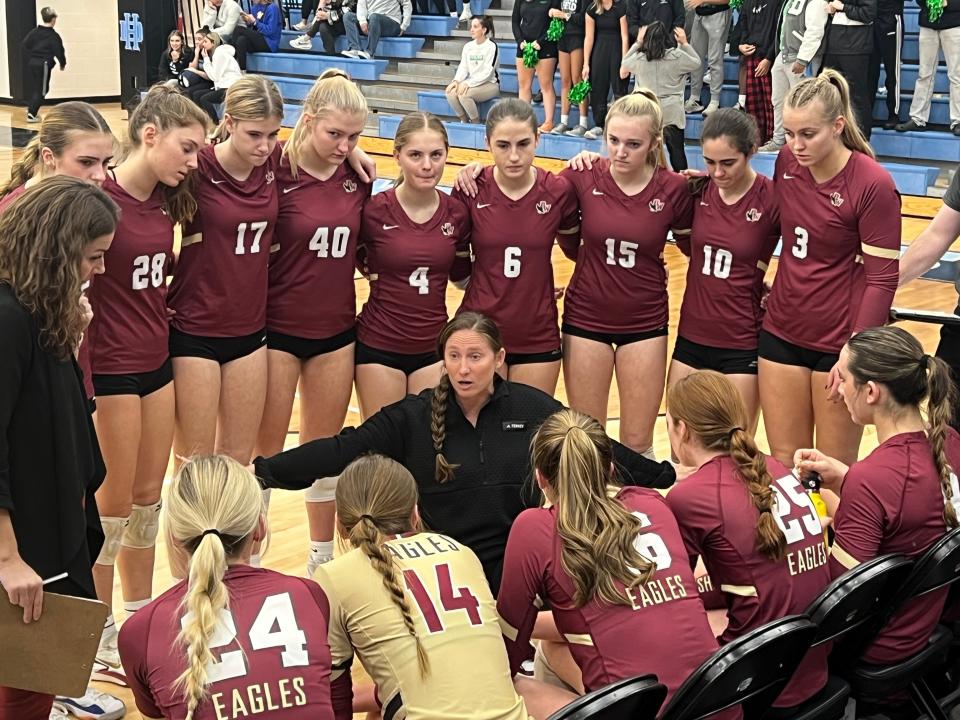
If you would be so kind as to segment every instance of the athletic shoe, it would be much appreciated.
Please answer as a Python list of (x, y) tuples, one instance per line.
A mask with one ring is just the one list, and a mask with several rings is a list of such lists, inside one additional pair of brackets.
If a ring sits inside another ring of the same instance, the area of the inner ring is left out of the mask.
[(741, 112), (746, 112), (746, 107), (738, 102), (734, 107), (733, 109), (737, 110)]
[(883, 123), (883, 128), (886, 130), (894, 130), (899, 123), (899, 119), (895, 117), (890, 118)]
[(300, 31), (307, 29), (309, 25), (306, 19), (302, 19), (301, 21), (293, 25), (292, 29)]
[(469, 5), (465, 5), (463, 10), (461, 14), (458, 19), (460, 23), (469, 23), (472, 17), (472, 13)]
[(571, 137), (582, 137), (587, 133), (587, 128), (582, 125), (578, 125), (566, 132), (565, 135)]
[(894, 129), (898, 132), (919, 131), (924, 131), (927, 129), (925, 124), (919, 123), (912, 118), (905, 122), (897, 124)]
[(49, 715), (49, 720), (71, 720), (64, 706), (54, 702)]
[(33, 115), (28, 112), (26, 116), (27, 122), (32, 123), (36, 123), (41, 122), (41, 117), (38, 115)]
[(586, 130), (583, 137), (590, 140), (595, 140), (601, 138), (603, 134), (603, 128), (597, 126), (587, 131)]
[(561, 121), (560, 123), (556, 124), (552, 130), (551, 129), (551, 134), (558, 134), (558, 135), (567, 133), (571, 129), (569, 125)]
[(368, 52), (364, 50), (357, 50), (355, 57), (370, 60), (373, 56)]
[(124, 687), (128, 687), (125, 673), (115, 644), (112, 648), (102, 644), (98, 650), (93, 666), (91, 680), (112, 683)]
[(684, 107), (685, 113), (698, 113), (703, 112), (704, 108), (698, 100), (691, 98), (685, 103)]
[(289, 42), (291, 47), (303, 50), (308, 50), (312, 49), (312, 39), (308, 35), (304, 34)]
[(531, 98), (531, 104), (543, 103), (543, 96), (542, 92), (538, 92), (533, 94)]
[(760, 147), (758, 151), (762, 153), (779, 153), (780, 149), (783, 147), (784, 143), (779, 143), (772, 139)]
[(708, 105), (702, 112), (703, 116), (708, 116), (714, 112), (719, 109), (719, 102), (713, 99)]
[(357, 50), (349, 49), (341, 51), (341, 55), (352, 58), (357, 58), (360, 51)]
[(125, 715), (126, 707), (120, 699), (92, 688), (88, 688), (87, 692), (80, 698), (57, 697), (56, 702), (70, 714), (78, 718), (104, 720), (117, 720)]
[(539, 127), (538, 129), (540, 133), (551, 133), (555, 126), (552, 121), (544, 121)]

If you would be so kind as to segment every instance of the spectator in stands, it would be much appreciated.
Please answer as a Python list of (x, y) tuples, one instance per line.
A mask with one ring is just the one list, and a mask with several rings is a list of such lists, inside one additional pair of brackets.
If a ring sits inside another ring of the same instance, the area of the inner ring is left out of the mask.
[(687, 168), (684, 141), (685, 118), (683, 96), (686, 75), (701, 66), (701, 60), (689, 43), (682, 27), (673, 27), (671, 32), (660, 20), (654, 20), (649, 25), (641, 26), (637, 42), (630, 49), (624, 58), (621, 67), (634, 74), (636, 87), (649, 88), (656, 94), (661, 106), (664, 144), (669, 154), (671, 166), (676, 173)]
[(900, 75), (901, 65), (900, 50), (902, 46), (904, 29), (903, 24), (904, 0), (878, 0), (878, 16), (873, 25), (874, 37), (874, 46), (870, 61), (870, 74), (867, 86), (874, 92), (872, 107), (877, 98), (881, 61), (885, 71), (885, 79), (887, 118), (883, 125), (886, 130), (894, 129), (899, 122), (900, 98)]
[[(626, 0), (626, 9), (628, 24), (628, 32), (631, 43), (640, 43), (640, 30), (658, 20), (669, 30), (673, 28), (684, 28), (686, 12), (684, 6), (683, 0)], [(676, 43), (674, 34), (667, 34), (669, 47), (675, 47)]]
[[(688, 7), (694, 10), (695, 15), (691, 25), (690, 37), (693, 48), (701, 59), (701, 66), (691, 73), (691, 93), (684, 110), (691, 113), (702, 112), (706, 116), (720, 107), (720, 96), (724, 78), (724, 50), (726, 45), (731, 12), (728, 0), (689, 0)], [(700, 102), (700, 98), (705, 76), (702, 61), (706, 62), (709, 72), (710, 100), (705, 110)]]
[(321, 3), (318, 3), (318, 0), (302, 0), (301, 5), (301, 20), (297, 23), (293, 25), (293, 29), (302, 31), (307, 29), (310, 25), (309, 18), (314, 11), (319, 11)]
[[(520, 100), (529, 103), (535, 100), (532, 91), (534, 73), (539, 80), (544, 113), (544, 120), (538, 132), (550, 132), (554, 127), (553, 120), (556, 102), (556, 95), (554, 87), (554, 76), (559, 52), (557, 43), (546, 39), (550, 20), (549, 10), (560, 8), (560, 0), (515, 0), (512, 15), (512, 32), (517, 43), (516, 60)], [(523, 61), (524, 50), (527, 45), (532, 45), (538, 52), (538, 61), (534, 69), (528, 68)]]
[(960, 3), (943, 1), (940, 17), (934, 21), (930, 19), (929, 9), (924, 0), (917, 0), (920, 5), (919, 26), (919, 70), (910, 111), (910, 120), (896, 126), (896, 131), (924, 131), (929, 118), (935, 76), (938, 68), (939, 49), (942, 47), (946, 62), (946, 68), (950, 82), (950, 127), (954, 135), (960, 136)]
[(223, 44), (218, 35), (213, 32), (208, 32), (204, 37), (203, 50), (206, 55), (206, 59), (203, 64), (203, 70), (213, 87), (204, 87), (198, 90), (188, 90), (188, 94), (211, 118), (215, 124), (219, 123), (217, 105), (223, 103), (227, 88), (244, 76), (234, 56), (235, 50), (232, 46)]
[(239, 21), (242, 10), (237, 0), (206, 0), (203, 14), (201, 18), (201, 26), (206, 27), (219, 35), (222, 40), (229, 41)]
[(202, 90), (208, 90), (213, 88), (213, 84), (204, 70), (204, 63), (209, 59), (204, 48), (206, 35), (212, 31), (205, 27), (195, 31), (195, 53), (187, 68), (182, 71), (178, 80), (185, 93), (192, 98)]
[(469, 30), (472, 40), (464, 46), (454, 80), (445, 89), (447, 100), (461, 122), (480, 123), (479, 103), (498, 97), (500, 90), (497, 68), (499, 61), (498, 45), (491, 39), (494, 33), (493, 19), (489, 16), (472, 17)]
[(877, 18), (878, 0), (833, 0), (826, 5), (827, 13), (832, 16), (824, 57), (823, 67), (835, 69), (842, 74), (850, 86), (851, 98), (856, 117), (865, 138), (869, 141), (871, 135), (873, 110), (872, 103), (877, 87), (869, 88), (870, 58), (873, 51), (874, 33), (871, 25)]
[(781, 10), (776, 45), (776, 56), (773, 62), (771, 83), (774, 120), (773, 138), (760, 148), (760, 152), (778, 152), (785, 143), (785, 134), (783, 122), (783, 104), (788, 91), (803, 79), (805, 70), (809, 67), (815, 76), (819, 70), (823, 50), (825, 29), (828, 17), (825, 0), (787, 0)]
[(621, 67), (621, 63), (629, 48), (625, 1), (621, 0), (593, 0), (587, 7), (585, 19), (584, 61), (581, 79), (591, 81), (591, 108), (595, 127), (584, 134), (587, 139), (602, 138), (610, 93), (615, 100), (626, 93), (629, 74)]
[(762, 143), (773, 137), (774, 124), (770, 68), (776, 55), (775, 32), (783, 0), (744, 0), (739, 13), (739, 18), (730, 38), (731, 54), (740, 54), (741, 74), (744, 80), (738, 104), (742, 109), (755, 118)]
[(168, 37), (168, 46), (161, 56), (158, 69), (158, 75), (159, 81), (175, 85), (179, 84), (181, 74), (189, 67), (195, 57), (193, 49), (187, 46), (184, 35), (178, 30), (173, 30)]
[[(356, 12), (345, 12), (343, 18), (349, 48), (341, 53), (349, 57), (370, 59), (375, 56), (380, 37), (395, 37), (403, 34), (411, 23), (412, 11), (412, 0), (359, 0)], [(360, 31), (368, 36), (366, 51), (361, 46)]]
[(236, 60), (242, 71), (246, 71), (246, 57), (248, 52), (275, 52), (279, 49), (282, 27), (282, 16), (278, 5), (271, 0), (251, 3), (250, 12), (241, 12), (240, 20), (234, 32), (231, 42), (235, 49)]
[(65, 70), (66, 62), (65, 53), (61, 37), (54, 29), (57, 19), (57, 13), (50, 7), (44, 7), (41, 11), (42, 24), (30, 31), (24, 39), (21, 48), (24, 61), (24, 77), (30, 87), (27, 114), (27, 122), (40, 122), (39, 109), (49, 89), (49, 78), (55, 59), (59, 61), (61, 71)]
[(570, 104), (569, 93), (574, 84), (580, 81), (584, 62), (585, 20), (586, 0), (561, 0), (560, 8), (551, 8), (549, 13), (551, 17), (558, 17), (564, 21), (564, 32), (558, 43), (558, 65), (561, 77), (561, 107), (560, 122), (551, 130), (552, 134), (565, 134), (575, 137), (583, 137), (589, 129), (588, 104), (585, 100), (578, 104), (579, 123), (571, 128), (570, 121)]
[(335, 54), (335, 42), (336, 38), (345, 34), (343, 18), (344, 12), (356, 12), (356, 0), (321, 0), (314, 20), (305, 34), (289, 42), (291, 47), (303, 50), (310, 50), (312, 46), (312, 39), (319, 33), (326, 54), (331, 55)]

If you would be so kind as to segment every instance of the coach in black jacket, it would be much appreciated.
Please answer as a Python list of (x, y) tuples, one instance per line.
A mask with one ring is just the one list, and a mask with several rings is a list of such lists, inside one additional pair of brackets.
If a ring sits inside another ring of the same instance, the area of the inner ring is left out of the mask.
[(868, 140), (870, 139), (873, 113), (873, 103), (876, 87), (870, 88), (870, 68), (874, 42), (874, 30), (872, 26), (878, 16), (878, 0), (833, 0), (827, 4), (827, 11), (830, 16), (826, 33), (826, 49), (822, 66), (834, 68), (844, 76), (850, 86), (852, 102), (860, 128)]
[[(522, 510), (539, 505), (542, 499), (531, 477), (530, 444), (533, 435), (545, 419), (564, 405), (536, 388), (499, 378), (492, 361), (482, 377), (478, 371), (470, 376), (476, 388), (489, 388), (474, 422), (469, 421), (458, 399), (462, 390), (449, 377), (460, 378), (466, 371), (454, 368), (443, 349), (456, 342), (458, 334), (482, 338), (503, 364), (498, 332), (492, 322), (474, 313), (463, 313), (449, 322), (438, 344), (447, 369), (441, 385), (383, 408), (357, 428), (346, 428), (338, 436), (317, 440), (267, 459), (257, 457), (253, 467), (264, 488), (306, 489), (319, 477), (337, 476), (355, 457), (372, 452), (383, 454), (403, 464), (415, 477), (420, 495), (419, 510), (426, 526), (466, 544), (478, 555), (494, 594), (498, 591), (505, 547), (512, 522)], [(625, 483), (666, 489), (676, 478), (670, 463), (657, 463), (619, 444), (615, 445), (616, 459)], [(438, 483), (437, 452), (454, 467), (452, 480)], [(473, 318), (480, 318), (486, 326), (470, 329)], [(432, 423), (436, 407), (438, 423)]]
[(676, 47), (676, 41), (672, 32), (675, 28), (683, 28), (685, 20), (685, 10), (683, 0), (627, 0), (626, 11), (630, 43), (638, 42), (640, 27), (645, 27), (656, 21), (660, 21), (670, 32), (671, 47)]

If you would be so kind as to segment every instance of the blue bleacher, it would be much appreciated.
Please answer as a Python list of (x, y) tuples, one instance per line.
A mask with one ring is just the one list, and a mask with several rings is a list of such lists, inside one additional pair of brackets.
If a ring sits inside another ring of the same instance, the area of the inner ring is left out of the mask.
[(349, 58), (342, 56), (337, 57), (295, 52), (284, 53), (252, 53), (248, 59), (248, 70), (259, 73), (309, 76), (315, 78), (328, 68), (344, 68), (355, 80), (376, 80), (387, 69), (388, 61), (381, 59), (366, 60)]
[[(448, 15), (413, 15), (410, 27), (408, 27), (407, 34), (428, 35), (449, 35), (450, 31), (456, 26), (458, 20)], [(291, 25), (299, 23), (302, 17), (300, 9), (291, 9), (289, 13)], [(483, 0), (483, 8), (488, 10), (493, 0)]]
[[(402, 36), (404, 37), (385, 37), (380, 39), (377, 49), (377, 57), (392, 58), (414, 58), (424, 45), (424, 38), (418, 37)], [(290, 46), (290, 41), (299, 37), (300, 33), (292, 31), (283, 31), (280, 44), (280, 51), (303, 52)], [(348, 45), (345, 36), (341, 36), (336, 39), (335, 47), (338, 52), (347, 49)], [(318, 35), (312, 42), (312, 50), (318, 52), (323, 52), (323, 45)]]

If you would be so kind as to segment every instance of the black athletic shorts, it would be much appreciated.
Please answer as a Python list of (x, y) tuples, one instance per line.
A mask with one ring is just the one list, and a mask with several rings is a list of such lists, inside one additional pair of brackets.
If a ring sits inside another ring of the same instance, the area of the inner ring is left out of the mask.
[(568, 32), (564, 32), (557, 44), (558, 52), (568, 53), (574, 50), (582, 50), (585, 42), (584, 35), (576, 34), (572, 34)]
[(357, 340), (355, 352), (355, 365), (370, 364), (377, 364), (401, 371), (408, 376), (421, 369), (439, 361), (439, 357), (433, 352), (414, 354), (405, 354), (373, 348)]
[(156, 370), (150, 372), (130, 374), (96, 374), (92, 376), (96, 396), (127, 395), (135, 395), (142, 398), (164, 387), (173, 380), (172, 363), (168, 357), (161, 367)]
[(605, 333), (582, 329), (565, 322), (561, 326), (562, 333), (584, 338), (608, 345), (618, 347), (654, 338), (667, 336), (668, 332), (667, 326), (648, 331), (636, 333)]
[[(558, 58), (558, 48), (557, 43), (546, 41), (541, 44), (539, 52), (539, 59), (543, 59)], [(517, 46), (516, 57), (519, 59), (523, 57), (523, 52), (518, 41)]]
[(830, 353), (801, 347), (780, 338), (762, 329), (759, 338), (759, 346), (758, 353), (760, 358), (781, 364), (804, 367), (816, 372), (829, 372), (837, 362), (839, 358), (839, 353)]
[(301, 360), (307, 360), (320, 355), (336, 351), (356, 341), (356, 329), (353, 327), (348, 330), (332, 337), (321, 339), (308, 339), (284, 334), (274, 331), (267, 330), (267, 347), (272, 350), (278, 350), (295, 356)]
[(251, 354), (266, 344), (266, 330), (261, 330), (246, 336), (236, 337), (209, 337), (186, 334), (171, 327), (170, 332), (169, 348), (171, 357), (195, 357), (213, 360), (223, 365)]
[(718, 348), (695, 343), (678, 335), (676, 341), (672, 359), (697, 370), (713, 370), (727, 375), (742, 374), (756, 375), (758, 371), (758, 352), (756, 348), (751, 350)]
[(562, 350), (558, 347), (557, 349), (545, 352), (535, 353), (513, 353), (507, 352), (505, 358), (505, 362), (508, 367), (516, 365), (546, 363), (560, 361), (562, 358)]

